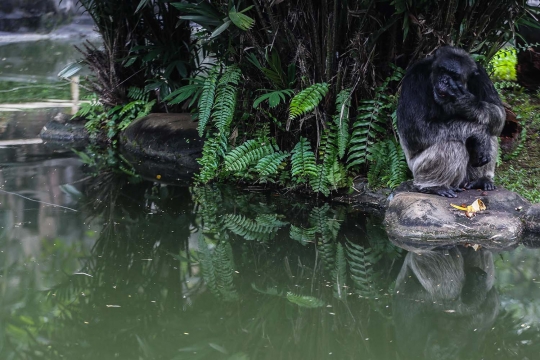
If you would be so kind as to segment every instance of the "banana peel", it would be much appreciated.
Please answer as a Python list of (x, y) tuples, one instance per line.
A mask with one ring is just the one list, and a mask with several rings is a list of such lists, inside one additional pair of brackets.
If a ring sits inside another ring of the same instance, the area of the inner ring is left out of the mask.
[(459, 206), (451, 203), (450, 205), (455, 208), (459, 210), (465, 211), (465, 215), (470, 218), (476, 215), (477, 212), (481, 211), (486, 210), (486, 206), (480, 199), (476, 199), (471, 205), (465, 206)]

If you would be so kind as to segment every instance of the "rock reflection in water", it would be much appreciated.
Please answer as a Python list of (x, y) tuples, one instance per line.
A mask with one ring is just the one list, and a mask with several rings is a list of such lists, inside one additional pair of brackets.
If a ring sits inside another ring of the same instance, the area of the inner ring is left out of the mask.
[(499, 312), (499, 299), (494, 284), (494, 266), (492, 252), (482, 249), (476, 251), (470, 247), (455, 247), (448, 249), (432, 250), (419, 253), (408, 252), (396, 282), (394, 302), (394, 319), (396, 326), (396, 337), (400, 351), (409, 359), (455, 359), (466, 357), (471, 351), (481, 345), (487, 331), (491, 329)]

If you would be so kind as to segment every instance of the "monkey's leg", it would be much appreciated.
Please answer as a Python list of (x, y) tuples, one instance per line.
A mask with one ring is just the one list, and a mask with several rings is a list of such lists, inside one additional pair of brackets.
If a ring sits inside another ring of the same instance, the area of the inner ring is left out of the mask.
[(454, 141), (450, 141), (433, 145), (411, 160), (409, 164), (414, 176), (414, 184), (418, 187), (420, 192), (436, 194), (447, 197), (457, 197), (456, 192), (461, 191), (459, 185), (465, 181), (467, 168), (469, 161), (469, 155), (465, 146), (462, 142)]
[(496, 165), (496, 161), (498, 152), (498, 144), (497, 137), (494, 136), (490, 138), (491, 146), (491, 161), (484, 165), (480, 167), (473, 167), (470, 163), (467, 169), (467, 174), (465, 188), (468, 189), (480, 189), (486, 191), (490, 191), (496, 189), (493, 179)]

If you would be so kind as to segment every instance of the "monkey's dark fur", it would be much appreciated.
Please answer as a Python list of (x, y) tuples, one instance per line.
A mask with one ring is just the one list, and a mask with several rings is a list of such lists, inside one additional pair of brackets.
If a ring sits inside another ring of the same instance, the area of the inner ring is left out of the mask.
[(485, 190), (495, 190), (493, 179), (498, 150), (497, 136), (501, 133), (505, 120), (505, 112), (500, 99), (484, 68), (478, 64), (462, 49), (447, 46), (438, 49), (434, 55), (418, 62), (409, 68), (403, 80), (397, 112), (397, 122), (401, 145), (404, 150), (408, 165), (414, 175), (414, 184), (421, 192), (432, 193), (448, 197), (457, 197), (456, 193), (464, 189), (478, 188)]

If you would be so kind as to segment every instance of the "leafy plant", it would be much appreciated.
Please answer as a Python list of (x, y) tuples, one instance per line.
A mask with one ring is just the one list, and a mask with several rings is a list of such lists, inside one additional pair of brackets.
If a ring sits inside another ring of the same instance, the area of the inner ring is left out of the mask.
[(378, 141), (372, 148), (371, 153), (368, 157), (371, 165), (368, 172), (368, 181), (371, 187), (375, 188), (383, 186), (386, 186), (392, 189), (396, 187), (409, 178), (409, 170), (403, 151), (398, 143), (392, 139)]
[(307, 139), (301, 136), (300, 140), (292, 151), (291, 164), (291, 173), (293, 180), (297, 183), (304, 183), (316, 177), (318, 173), (316, 163), (315, 154), (311, 151), (311, 147)]
[(292, 98), (289, 109), (288, 125), (287, 128), (288, 130), (290, 122), (299, 116), (309, 112), (313, 110), (327, 94), (329, 90), (328, 84), (324, 83), (316, 83), (301, 91)]

